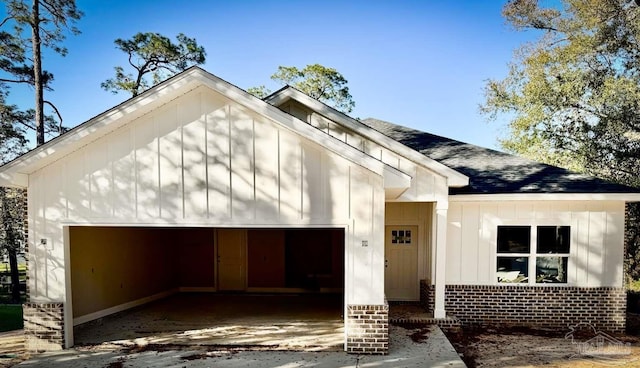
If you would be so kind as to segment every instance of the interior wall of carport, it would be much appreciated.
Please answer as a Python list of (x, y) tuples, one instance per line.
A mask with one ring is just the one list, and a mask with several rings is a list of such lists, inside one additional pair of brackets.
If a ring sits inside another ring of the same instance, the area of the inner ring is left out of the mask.
[[(345, 301), (347, 305), (384, 305), (384, 190), (382, 176), (352, 161), (205, 87), (199, 87), (167, 103), (121, 128), (103, 136), (57, 161), (29, 175), (29, 280), (31, 302), (41, 304), (70, 302), (69, 245), (64, 236), (64, 226), (209, 226), (213, 223), (223, 227), (274, 227), (317, 226), (345, 228)], [(65, 310), (66, 345), (71, 342), (71, 315)]]
[(172, 228), (117, 227), (99, 227), (79, 226), (69, 228), (71, 282), (74, 325), (100, 316), (100, 312), (132, 302), (165, 295), (181, 288), (194, 288), (211, 289), (215, 288), (213, 229), (203, 228), (192, 228), (188, 229)]
[[(219, 243), (216, 236), (217, 228), (109, 227), (77, 226), (69, 228), (72, 305), (74, 325), (86, 322), (125, 308), (159, 298), (178, 291), (216, 291), (217, 266), (216, 247)], [(335, 291), (342, 290), (344, 282), (344, 231), (308, 228), (289, 229), (236, 229), (247, 233), (247, 291), (321, 291), (300, 289), (299, 284), (288, 288), (285, 264), (290, 265), (289, 271), (300, 273), (296, 267), (312, 267), (307, 273), (325, 264), (331, 266), (332, 271), (325, 271), (317, 282), (319, 287)], [(331, 261), (321, 265), (322, 255), (309, 257), (313, 252), (331, 250)], [(289, 245), (300, 250), (286, 257), (287, 238), (294, 242)], [(289, 280), (305, 284), (304, 277), (299, 280)]]

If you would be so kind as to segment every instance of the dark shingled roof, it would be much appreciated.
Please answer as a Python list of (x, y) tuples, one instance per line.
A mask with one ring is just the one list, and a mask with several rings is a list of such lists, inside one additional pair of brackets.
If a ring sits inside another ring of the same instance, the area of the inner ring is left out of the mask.
[(587, 175), (573, 172), (557, 167), (536, 162), (517, 156), (435, 135), (379, 120), (370, 118), (361, 121), (366, 125), (395, 140), (469, 177), (471, 185), (461, 188), (450, 188), (451, 194), (487, 194), (510, 193), (640, 193), (640, 189), (613, 183)]

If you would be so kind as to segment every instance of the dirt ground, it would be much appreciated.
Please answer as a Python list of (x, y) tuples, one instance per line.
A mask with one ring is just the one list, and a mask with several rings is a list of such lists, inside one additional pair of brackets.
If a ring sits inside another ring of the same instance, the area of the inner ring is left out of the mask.
[(446, 333), (449, 339), (469, 368), (510, 367), (607, 367), (615, 366), (626, 367), (640, 367), (640, 340), (637, 336), (623, 335), (610, 336), (605, 334), (596, 334), (592, 336), (585, 332), (573, 337), (564, 331), (553, 331), (522, 329), (479, 329), (466, 329), (457, 333)]

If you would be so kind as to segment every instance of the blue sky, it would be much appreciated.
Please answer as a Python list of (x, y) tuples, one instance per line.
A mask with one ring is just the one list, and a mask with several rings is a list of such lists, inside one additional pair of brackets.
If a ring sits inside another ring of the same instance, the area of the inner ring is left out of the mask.
[[(158, 32), (173, 38), (179, 31), (195, 39), (207, 50), (206, 70), (242, 88), (264, 84), (273, 90), (280, 87), (268, 78), (281, 65), (302, 67), (315, 63), (335, 68), (345, 76), (356, 104), (352, 116), (362, 118), (373, 117), (487, 147), (498, 148), (497, 138), (505, 132), (504, 122), (487, 122), (477, 109), (484, 99), (483, 88), (488, 78), (503, 78), (515, 49), (533, 35), (514, 31), (506, 25), (500, 13), (503, 2), (499, 1), (252, 1), (197, 1), (183, 2), (156, 0), (117, 1), (77, 0), (78, 7), (86, 14), (76, 26), (83, 32), (77, 36), (69, 35), (65, 44), (69, 52), (65, 58), (45, 51), (44, 67), (55, 75), (53, 90), (44, 96), (57, 105), (70, 128), (129, 98), (127, 94), (114, 95), (101, 89), (100, 83), (113, 75), (113, 66), (126, 64), (126, 55), (115, 49), (113, 42), (116, 38), (128, 38), (138, 32)], [(9, 101), (25, 107), (32, 107), (31, 91), (14, 89)]]

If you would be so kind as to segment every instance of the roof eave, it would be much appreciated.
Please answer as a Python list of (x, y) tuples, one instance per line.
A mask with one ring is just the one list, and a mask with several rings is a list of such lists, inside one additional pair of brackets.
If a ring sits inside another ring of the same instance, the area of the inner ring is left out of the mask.
[(340, 122), (356, 132), (374, 141), (384, 147), (446, 178), (447, 178), (448, 186), (456, 188), (469, 185), (469, 177), (416, 151), (369, 127), (368, 127), (347, 115), (317, 100), (312, 98), (290, 86), (287, 86), (265, 98), (264, 101), (270, 104), (275, 105), (283, 103), (290, 99), (294, 99), (303, 103), (319, 113), (334, 121)]
[(146, 107), (151, 107), (159, 98), (182, 89), (189, 90), (195, 81), (194, 75), (200, 68), (192, 68), (182, 73), (177, 75), (162, 83), (94, 117), (61, 135), (35, 148), (0, 167), (0, 177), (7, 180), (17, 174), (27, 175), (46, 165), (51, 161), (76, 149), (84, 143), (94, 139), (93, 133), (114, 122), (120, 120), (119, 124), (110, 127), (112, 131), (147, 112)]
[(2, 172), (0, 175), (0, 187), (26, 188), (28, 187), (28, 175), (22, 173), (14, 172)]
[[(103, 130), (102, 135), (107, 134), (142, 115), (155, 106), (159, 96), (172, 96), (176, 93), (185, 93), (194, 88), (203, 85), (268, 118), (277, 122), (284, 127), (305, 138), (320, 145), (354, 163), (381, 176), (388, 170), (383, 162), (372, 157), (341, 141), (327, 135), (291, 115), (286, 113), (239, 88), (198, 67), (193, 67), (95, 117), (64, 134), (22, 155), (10, 162), (0, 167), (0, 183), (9, 186), (27, 187), (28, 183), (28, 175), (42, 167), (79, 148), (93, 140), (97, 131)], [(103, 131), (109, 125), (110, 129)]]

